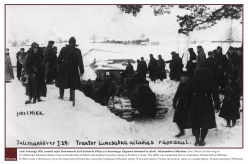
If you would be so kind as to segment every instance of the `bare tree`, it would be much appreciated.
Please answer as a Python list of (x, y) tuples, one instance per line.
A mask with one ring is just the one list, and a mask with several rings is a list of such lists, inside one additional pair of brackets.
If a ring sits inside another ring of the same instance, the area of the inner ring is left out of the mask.
[(90, 38), (91, 41), (92, 39), (95, 44), (95, 42), (97, 37), (95, 36), (97, 35), (92, 35)]
[(234, 25), (233, 22), (233, 20), (231, 20), (228, 27), (226, 31), (225, 37), (228, 42), (229, 42), (229, 46), (231, 46), (232, 43), (237, 39), (238, 35), (237, 34), (237, 30)]
[(143, 35), (142, 33), (141, 38), (143, 38), (144, 40), (145, 36), (144, 33)]

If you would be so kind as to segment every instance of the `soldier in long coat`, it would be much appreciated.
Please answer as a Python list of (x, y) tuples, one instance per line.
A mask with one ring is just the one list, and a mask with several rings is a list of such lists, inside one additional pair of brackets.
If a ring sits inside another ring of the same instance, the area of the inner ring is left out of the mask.
[(143, 78), (146, 78), (147, 69), (147, 65), (146, 62), (145, 62), (143, 57), (141, 57), (141, 61), (139, 61), (137, 68), (137, 73), (142, 75)]
[(162, 80), (167, 78), (167, 77), (165, 69), (165, 62), (162, 58), (160, 54), (158, 57), (159, 60), (157, 62), (157, 66), (155, 68), (155, 79), (160, 79), (162, 81), (164, 81)]
[(219, 116), (223, 118), (227, 121), (227, 127), (231, 127), (231, 120), (232, 122), (232, 126), (235, 126), (236, 124), (236, 120), (239, 119), (240, 119), (240, 114), (239, 110), (240, 106), (240, 96), (238, 86), (236, 81), (235, 83), (234, 77), (230, 77), (228, 80), (228, 83), (226, 87), (225, 88), (224, 93), (225, 97), (223, 100), (223, 104), (220, 111)]
[(150, 54), (150, 61), (148, 65), (149, 79), (150, 77), (151, 81), (155, 81), (155, 75), (154, 77), (155, 72), (155, 68), (157, 64), (157, 60), (153, 57), (153, 54)]
[(134, 70), (132, 64), (131, 65), (130, 61), (128, 61), (128, 65), (126, 67), (127, 74), (130, 79), (133, 75), (134, 73)]
[(188, 74), (186, 71), (183, 71), (180, 75), (181, 81), (179, 85), (177, 90), (173, 99), (173, 107), (175, 110), (173, 121), (173, 122), (177, 123), (178, 126), (180, 131), (175, 137), (180, 137), (184, 135), (185, 134), (184, 129), (188, 129), (189, 127), (187, 126), (188, 112), (188, 108), (185, 108), (185, 99), (187, 95), (186, 94), (186, 88), (188, 84), (189, 81), (187, 80), (189, 79)]
[(208, 53), (208, 57), (205, 62), (206, 65), (210, 71), (213, 76), (214, 73), (214, 68), (215, 70), (214, 61), (214, 56), (213, 52), (209, 51)]
[(46, 79), (46, 84), (53, 84), (55, 78), (56, 72), (56, 59), (54, 55), (54, 48), (53, 50), (54, 41), (49, 41), (47, 46), (44, 51), (44, 59), (43, 64), (45, 68), (43, 69), (45, 69)]
[(23, 54), (25, 50), (24, 48), (21, 48), (19, 52), (16, 54), (17, 64), (17, 77), (19, 81), (21, 77), (22, 67), (22, 65), (19, 60), (19, 56), (22, 55), (26, 55), (24, 54)]
[(194, 72), (196, 68), (196, 55), (193, 49), (194, 48), (189, 48), (188, 50), (190, 55), (190, 59), (187, 63), (186, 66), (187, 72), (189, 76), (189, 78), (195, 77), (194, 76)]
[(6, 52), (6, 56), (5, 56), (6, 58), (5, 61), (6, 59), (5, 64), (6, 77), (5, 78), (6, 82), (10, 82), (13, 78), (14, 80), (14, 74), (12, 64), (11, 59), (9, 55), (9, 50), (7, 47)]
[(45, 80), (44, 68), (43, 70), (41, 55), (39, 51), (39, 46), (36, 42), (32, 43), (31, 48), (27, 51), (27, 55), (25, 63), (23, 65), (24, 70), (27, 77), (28, 81), (26, 85), (26, 95), (29, 97), (25, 104), (30, 104), (32, 99), (33, 99), (33, 102), (31, 103), (36, 103), (36, 99), (39, 102), (44, 101), (40, 98), (41, 96), (46, 97), (47, 87), (46, 89)]
[(81, 85), (80, 78), (80, 76), (82, 76), (84, 72), (84, 68), (82, 56), (80, 49), (76, 48), (79, 45), (76, 45), (76, 39), (72, 36), (69, 40), (69, 44), (62, 48), (58, 57), (58, 61), (57, 62), (59, 66), (60, 64), (60, 70), (58, 76), (58, 80), (56, 84), (56, 85), (60, 90), (60, 94), (59, 99), (63, 100), (64, 96), (64, 89), (66, 89), (70, 88), (70, 101), (73, 101), (73, 91), (76, 90), (80, 89)]
[[(215, 114), (215, 108), (218, 112), (220, 108), (220, 104), (218, 92), (216, 85), (214, 81), (210, 76), (210, 72), (208, 68), (203, 64), (197, 68), (195, 72), (195, 77), (194, 77), (190, 80), (188, 85), (186, 89), (186, 108), (190, 108), (189, 109), (187, 124), (189, 127), (193, 128), (193, 132), (195, 136), (195, 146), (203, 146), (205, 145), (205, 141), (204, 141), (207, 134), (208, 130), (216, 127)], [(214, 105), (213, 107), (213, 103), (214, 101)]]
[(215, 66), (214, 73), (213, 77), (217, 85), (217, 87), (219, 91), (219, 92), (224, 89), (225, 85), (224, 80), (225, 82), (225, 74), (227, 66), (227, 58), (222, 52), (222, 48), (219, 46), (218, 45), (216, 53), (214, 55), (214, 60), (215, 60), (214, 64)]

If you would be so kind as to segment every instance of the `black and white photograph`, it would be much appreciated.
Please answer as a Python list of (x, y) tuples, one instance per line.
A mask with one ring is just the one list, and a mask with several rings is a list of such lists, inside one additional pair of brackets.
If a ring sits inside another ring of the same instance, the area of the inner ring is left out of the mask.
[(243, 76), (244, 72), (243, 65), (243, 4), (138, 4), (98, 4), (93, 5), (81, 4), (5, 4), (5, 144), (5, 148), (119, 148), (202, 148), (243, 148)]

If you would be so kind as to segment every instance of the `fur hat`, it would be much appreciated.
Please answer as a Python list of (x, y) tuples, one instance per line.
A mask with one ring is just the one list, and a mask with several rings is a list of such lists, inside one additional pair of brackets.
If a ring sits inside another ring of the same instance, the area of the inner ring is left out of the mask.
[(21, 47), (20, 51), (24, 51), (26, 49), (22, 48)]
[(175, 55), (176, 54), (174, 50), (172, 53), (171, 51), (171, 55)]
[(35, 42), (34, 41), (31, 45), (31, 47), (32, 49), (37, 48), (39, 48), (39, 45)]
[(234, 49), (231, 45), (228, 50), (234, 50)]
[(50, 40), (49, 42), (48, 40), (48, 44), (54, 44), (55, 42)]
[(76, 39), (73, 37), (72, 36), (69, 40), (69, 44), (74, 44), (72, 45), (78, 46), (76, 43)]
[(218, 45), (217, 50), (220, 49), (222, 50), (223, 49), (219, 46)]

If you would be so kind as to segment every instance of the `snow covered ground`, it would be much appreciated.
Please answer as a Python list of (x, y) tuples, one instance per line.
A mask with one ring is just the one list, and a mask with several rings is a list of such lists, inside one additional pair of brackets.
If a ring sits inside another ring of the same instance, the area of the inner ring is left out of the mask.
[[(165, 94), (166, 105), (168, 106), (169, 110), (164, 119), (153, 119), (138, 115), (135, 116), (133, 122), (128, 122), (116, 116), (109, 111), (107, 107), (96, 103), (89, 98), (85, 97), (82, 92), (76, 90), (76, 106), (72, 108), (72, 104), (69, 100), (69, 90), (65, 90), (65, 100), (58, 100), (59, 90), (53, 85), (47, 85), (47, 97), (42, 99), (45, 101), (34, 104), (26, 105), (24, 103), (26, 99), (25, 93), (25, 89), (16, 78), (10, 83), (6, 83), (6, 147), (27, 147), (24, 145), (17, 145), (17, 140), (22, 141), (36, 142), (43, 141), (69, 141), (68, 147), (83, 147), (78, 145), (76, 140), (84, 142), (91, 141), (96, 141), (96, 147), (99, 147), (98, 142), (117, 141), (153, 141), (154, 145), (141, 145), (137, 144), (133, 145), (117, 145), (117, 147), (179, 147), (193, 147), (194, 139), (190, 130), (186, 130), (186, 135), (180, 138), (173, 137), (179, 132), (176, 124), (172, 122), (174, 111), (172, 107), (172, 99), (179, 83), (168, 80), (154, 83), (150, 81), (150, 86), (153, 91), (160, 94)], [(205, 147), (242, 147), (242, 119), (238, 120), (237, 125), (232, 128), (227, 128), (225, 121), (216, 114), (217, 128), (210, 130), (206, 139), (207, 143)], [(190, 144), (171, 144), (167, 145), (159, 143), (159, 141), (175, 141), (186, 142)], [(21, 112), (25, 113), (36, 110), (34, 111), (41, 111), (44, 115), (16, 115)], [(91, 72), (86, 76), (92, 76), (93, 72), (86, 66), (86, 72)], [(56, 143), (54, 146), (50, 145), (46, 147), (56, 147)], [(111, 147), (109, 144), (102, 147)], [(16, 76), (16, 69), (14, 73)]]

